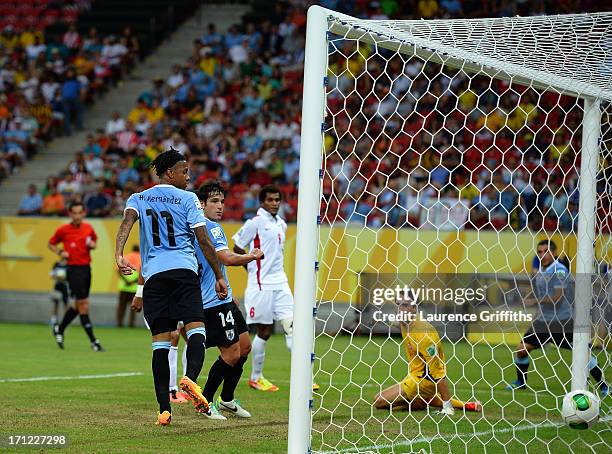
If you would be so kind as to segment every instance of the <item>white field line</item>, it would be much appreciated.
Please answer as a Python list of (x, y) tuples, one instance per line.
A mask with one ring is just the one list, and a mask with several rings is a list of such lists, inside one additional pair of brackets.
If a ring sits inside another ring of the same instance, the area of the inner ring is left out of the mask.
[(56, 376), (38, 377), (22, 378), (0, 379), (0, 383), (28, 382), (48, 381), (59, 380), (77, 380), (100, 379), (106, 378), (125, 377), (139, 376), (144, 375), (142, 372), (123, 372), (125, 373), (102, 374), (88, 375), (66, 376)]
[[(348, 453), (370, 452), (377, 451), (381, 449), (389, 449), (400, 446), (410, 446), (430, 443), (439, 440), (443, 440), (448, 443), (460, 439), (507, 433), (512, 433), (530, 430), (563, 427), (564, 423), (554, 423), (535, 424), (527, 424), (506, 428), (475, 432), (470, 432), (455, 434), (442, 434), (429, 437), (422, 437), (411, 440), (402, 441), (392, 444), (384, 444), (361, 447), (350, 448), (339, 450), (317, 452), (317, 454)], [(608, 422), (612, 421), (612, 416), (605, 416), (599, 419), (602, 422)]]

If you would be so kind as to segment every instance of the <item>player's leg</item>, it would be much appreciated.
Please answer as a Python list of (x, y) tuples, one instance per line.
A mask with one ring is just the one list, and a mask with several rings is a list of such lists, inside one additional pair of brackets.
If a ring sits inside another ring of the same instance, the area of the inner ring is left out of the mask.
[(205, 351), (205, 330), (203, 322), (189, 322), (186, 324), (187, 344), (186, 361), (187, 359), (187, 368), (185, 376), (191, 380), (196, 382), (202, 369)]
[(251, 388), (263, 391), (278, 391), (278, 387), (267, 380), (263, 375), (263, 370), (265, 358), (265, 351), (267, 342), (272, 334), (274, 325), (271, 323), (258, 323), (256, 326), (256, 334), (252, 343), (252, 369), (250, 379), (248, 383)]
[[(79, 313), (76, 306), (70, 305), (66, 310), (59, 325), (55, 325), (53, 328), (53, 335), (58, 346), (62, 349), (64, 348), (64, 334), (65, 330), (69, 325), (77, 316)], [(78, 274), (78, 267), (68, 266), (67, 269), (67, 282), (70, 287), (70, 291), (73, 297), (76, 297), (73, 285), (74, 286), (78, 286), (79, 277)]]
[(275, 290), (273, 293), (274, 315), (274, 319), (279, 321), (282, 327), (285, 337), (286, 345), (289, 351), (291, 351), (292, 345), (293, 323), (293, 297), (288, 284), (285, 289), (279, 290)]
[(89, 314), (89, 294), (91, 283), (91, 271), (89, 266), (83, 266), (74, 268), (79, 281), (74, 283), (74, 287), (71, 280), (71, 288), (74, 288), (74, 291), (76, 302), (76, 306), (78, 311), (81, 324), (89, 339), (93, 350), (99, 352), (104, 351), (99, 341), (95, 336), (93, 330), (93, 326)]
[(391, 386), (380, 392), (375, 395), (373, 404), (376, 409), (384, 409), (402, 407), (408, 407), (408, 401), (404, 395), (401, 383), (396, 384)]
[(518, 345), (516, 349), (514, 362), (516, 369), (517, 379), (508, 386), (507, 389), (523, 389), (526, 387), (527, 379), (527, 375), (530, 363), (529, 353), (534, 349), (539, 347), (539, 345), (534, 345), (531, 336), (526, 336)]
[[(203, 394), (209, 402), (214, 402), (214, 396), (222, 382), (230, 375), (234, 366), (240, 360), (240, 350), (238, 338), (235, 343), (229, 346), (218, 346), (220, 355), (210, 369), (207, 381), (203, 389)], [(220, 396), (215, 403), (211, 405), (211, 411), (204, 415), (210, 419), (227, 419), (219, 413), (221, 402)], [(237, 412), (240, 407), (230, 404), (230, 410)]]
[(373, 404), (376, 409), (408, 409), (412, 411), (424, 410), (428, 404), (419, 396), (417, 382), (413, 377), (409, 376), (401, 382), (383, 390), (375, 396)]
[[(221, 355), (219, 360), (224, 362), (223, 379), (224, 386), (220, 395), (217, 401), (217, 407), (238, 417), (247, 418), (251, 417), (251, 414), (241, 406), (240, 402), (234, 399), (234, 392), (241, 375), (244, 363), (248, 356), (241, 356), (245, 349), (244, 346), (241, 350), (241, 345), (240, 336), (248, 338), (248, 333), (246, 330), (246, 323), (240, 328), (245, 330), (240, 334), (236, 320), (238, 313), (234, 317), (234, 324), (237, 342), (227, 347), (220, 347)], [(240, 311), (233, 310), (231, 306), (235, 307), (235, 303), (230, 303), (231, 305), (229, 309), (235, 313)], [(241, 344), (245, 344), (244, 338)]]
[(116, 314), (116, 323), (117, 327), (123, 327), (124, 323), (125, 313), (127, 306), (125, 295), (127, 293), (120, 291), (118, 295), (118, 300)]
[(550, 333), (548, 327), (545, 323), (539, 323), (536, 321), (527, 331), (518, 345), (515, 351), (514, 363), (516, 368), (517, 378), (515, 381), (506, 386), (506, 390), (521, 389), (525, 389), (527, 382), (527, 375), (530, 363), (529, 353), (533, 350), (541, 347), (551, 340)]
[(171, 332), (171, 344), (168, 358), (170, 374), (169, 385), (170, 403), (183, 403), (187, 402), (186, 397), (178, 391), (177, 380), (178, 352), (178, 347), (180, 336), (178, 329)]
[(188, 340), (187, 343), (187, 350), (186, 354), (187, 366), (186, 373), (181, 380), (179, 385), (182, 391), (193, 404), (198, 412), (205, 413), (209, 411), (208, 401), (204, 397), (202, 393), (202, 389), (196, 384), (203, 365), (205, 352), (206, 333), (203, 322), (186, 320), (185, 327)]
[[(236, 328), (232, 310), (233, 303), (224, 303), (204, 310), (205, 318), (205, 325), (207, 329), (207, 348), (214, 347), (218, 347), (221, 354), (213, 364), (209, 371), (206, 383), (203, 388), (202, 394), (209, 402), (213, 402), (214, 396), (221, 384), (230, 373), (234, 365), (238, 362), (240, 355), (239, 337)], [(208, 417), (216, 419), (226, 419), (219, 415), (217, 409), (211, 407), (212, 411)]]
[[(602, 398), (606, 397), (609, 393), (609, 386), (605, 381), (601, 367), (599, 366), (597, 358), (591, 354), (588, 364), (589, 372), (597, 387), (599, 388)], [(565, 327), (565, 330), (559, 330), (552, 333), (552, 340), (558, 347), (570, 350), (572, 350), (573, 342), (573, 326), (572, 325)]]
[(62, 287), (62, 283), (56, 282), (52, 291), (50, 295), (50, 298), (52, 302), (52, 314), (50, 322), (51, 326), (55, 326), (58, 322), (59, 304), (63, 297)]
[(68, 309), (69, 305), (69, 297), (70, 299), (69, 290), (67, 284), (64, 283), (61, 287), (60, 291), (61, 297), (63, 304), (63, 310), (64, 312)]
[(104, 350), (99, 341), (95, 336), (93, 330), (93, 326), (89, 314), (89, 302), (88, 298), (84, 299), (78, 299), (76, 302), (77, 309), (79, 313), (79, 317), (83, 328), (87, 335), (91, 343), (92, 349), (97, 352), (103, 352)]
[(198, 412), (204, 413), (209, 411), (208, 401), (203, 397), (201, 388), (196, 384), (204, 362), (206, 335), (204, 324), (205, 319), (201, 296), (200, 282), (197, 274), (192, 270), (181, 269), (164, 272), (166, 285), (172, 289), (168, 300), (173, 302), (169, 306), (169, 312), (172, 318), (184, 322), (187, 338), (187, 350), (186, 354), (187, 364), (186, 373), (178, 385), (195, 407)]
[(223, 382), (223, 386), (218, 403), (220, 409), (228, 411), (240, 417), (250, 417), (250, 413), (242, 408), (241, 404), (235, 398), (235, 391), (242, 375), (244, 365), (251, 350), (251, 343), (247, 325), (243, 315), (237, 305), (234, 302), (232, 309), (237, 331), (239, 335), (239, 359), (229, 372)]
[[(129, 318), (128, 327), (132, 328), (135, 326), (135, 322), (136, 312), (132, 310), (128, 309), (128, 315)], [(129, 302), (127, 305), (128, 308), (130, 307), (132, 299), (133, 299), (134, 295), (133, 293), (129, 293)]]
[(263, 391), (278, 391), (278, 387), (263, 377), (263, 369), (264, 365), (266, 344), (273, 331), (274, 313), (274, 306), (273, 302), (274, 292), (272, 291), (247, 288), (245, 295), (245, 306), (247, 313), (247, 324), (254, 324), (257, 331), (252, 343), (252, 370), (250, 379), (248, 383), (251, 388)]
[(52, 306), (53, 307), (51, 316), (50, 323), (51, 326), (55, 326), (57, 323), (58, 316), (59, 302), (59, 296), (57, 290), (54, 290), (51, 296)]
[(168, 388), (170, 377), (170, 371), (168, 359), (171, 343), (170, 329), (171, 331), (172, 321), (168, 319), (157, 319), (148, 321), (151, 328), (153, 353), (152, 358), (152, 370), (157, 401), (159, 405), (158, 425), (168, 425), (171, 421), (171, 409)]
[(183, 324), (181, 322), (180, 326), (179, 331), (184, 341), (184, 346), (182, 350), (181, 360), (182, 368), (182, 376), (186, 376), (187, 366), (187, 337), (185, 328)]

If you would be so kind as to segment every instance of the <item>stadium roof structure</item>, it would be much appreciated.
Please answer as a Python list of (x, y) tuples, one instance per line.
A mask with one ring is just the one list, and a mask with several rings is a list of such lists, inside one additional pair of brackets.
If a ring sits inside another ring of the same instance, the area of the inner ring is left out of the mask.
[(579, 97), (588, 97), (612, 101), (612, 12), (601, 13), (479, 19), (425, 20), (364, 20), (327, 10), (329, 32), (351, 39), (358, 39), (380, 47), (406, 54), (414, 54), (426, 60), (458, 68), (470, 73), (485, 73), (493, 77), (533, 86), (540, 89), (557, 91)]

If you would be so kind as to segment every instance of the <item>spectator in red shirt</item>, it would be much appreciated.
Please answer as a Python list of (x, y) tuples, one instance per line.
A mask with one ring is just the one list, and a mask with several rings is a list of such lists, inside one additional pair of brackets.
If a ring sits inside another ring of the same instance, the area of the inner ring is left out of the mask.
[[(79, 315), (81, 323), (90, 340), (93, 350), (99, 352), (104, 351), (98, 339), (94, 336), (92, 324), (89, 315), (89, 293), (91, 284), (90, 251), (96, 248), (97, 236), (93, 228), (89, 223), (83, 222), (85, 214), (85, 209), (82, 202), (74, 202), (70, 205), (69, 212), (71, 222), (58, 228), (49, 241), (49, 249), (67, 261), (67, 279), (71, 293), (75, 300), (75, 305), (70, 307), (66, 312), (60, 325), (54, 325), (53, 332), (56, 342), (60, 348), (64, 349), (64, 332), (67, 326)], [(58, 247), (62, 242), (64, 249)]]

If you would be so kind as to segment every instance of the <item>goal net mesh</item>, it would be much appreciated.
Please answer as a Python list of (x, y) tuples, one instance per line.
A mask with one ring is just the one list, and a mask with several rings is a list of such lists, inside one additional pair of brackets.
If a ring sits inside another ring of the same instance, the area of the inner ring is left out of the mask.
[[(610, 210), (612, 182), (612, 13), (587, 15), (469, 20), (401, 21), (367, 21), (332, 15), (329, 20), (321, 207), (319, 233), (314, 378), (322, 388), (313, 395), (311, 445), (313, 452), (552, 452), (604, 452), (612, 449), (609, 403), (602, 400), (600, 422), (582, 433), (564, 426), (559, 410), (563, 396), (570, 390), (572, 352), (552, 343), (531, 353), (527, 390), (505, 390), (506, 385), (516, 379), (515, 351), (530, 321), (484, 320), (481, 314), (504, 311), (538, 316), (539, 307), (525, 304), (538, 264), (536, 245), (547, 238), (557, 245), (556, 254), (575, 275), (578, 216), (595, 216), (596, 232), (593, 271), (592, 327), (587, 328), (595, 343), (591, 349), (605, 375), (612, 379), (610, 356), (612, 250)], [(423, 409), (374, 409), (374, 395), (405, 380), (409, 367), (398, 323), (380, 320), (382, 314), (397, 314), (395, 301), (373, 304), (374, 288), (392, 288), (399, 283), (421, 288), (483, 287), (486, 296), (461, 305), (456, 299), (442, 302), (419, 298), (424, 315), (477, 314), (477, 321), (450, 321), (450, 317), (431, 318), (441, 338), (451, 396), (464, 401), (481, 401), (483, 413), (457, 411), (453, 417), (440, 418), (431, 404)], [(596, 212), (580, 212), (579, 195), (585, 97), (592, 98), (601, 111)], [(591, 391), (599, 391), (592, 379), (588, 380)]]

